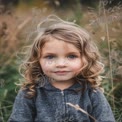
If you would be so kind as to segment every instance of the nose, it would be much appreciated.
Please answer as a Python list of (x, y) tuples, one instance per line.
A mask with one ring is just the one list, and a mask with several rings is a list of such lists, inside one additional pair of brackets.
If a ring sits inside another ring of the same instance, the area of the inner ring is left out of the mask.
[(63, 59), (59, 59), (57, 60), (55, 65), (57, 66), (55, 67), (66, 67), (66, 61), (63, 57)]

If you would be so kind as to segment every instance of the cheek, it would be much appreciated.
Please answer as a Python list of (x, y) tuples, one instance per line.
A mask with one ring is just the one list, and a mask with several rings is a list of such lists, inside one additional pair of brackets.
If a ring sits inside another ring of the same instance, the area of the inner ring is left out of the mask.
[(40, 64), (42, 69), (44, 73), (48, 73), (52, 68), (53, 67), (53, 63), (50, 61), (51, 62), (42, 60), (41, 59)]
[(76, 72), (80, 72), (81, 67), (82, 69), (83, 64), (81, 60), (77, 60), (77, 61), (72, 62), (71, 66), (73, 71)]

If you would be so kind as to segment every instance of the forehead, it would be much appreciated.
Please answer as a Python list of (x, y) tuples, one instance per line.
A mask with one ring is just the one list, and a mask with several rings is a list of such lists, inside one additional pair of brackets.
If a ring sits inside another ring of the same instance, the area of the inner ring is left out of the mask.
[(50, 52), (55, 53), (65, 53), (68, 52), (66, 53), (71, 52), (77, 52), (78, 54), (79, 50), (72, 44), (61, 40), (53, 39), (54, 40), (47, 41), (44, 45), (42, 49), (42, 53)]

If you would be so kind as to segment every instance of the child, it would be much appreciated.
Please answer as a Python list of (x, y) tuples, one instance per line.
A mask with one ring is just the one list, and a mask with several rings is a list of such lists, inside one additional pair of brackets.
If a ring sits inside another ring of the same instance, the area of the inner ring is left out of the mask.
[[(93, 121), (100, 122), (115, 122), (115, 120), (110, 107), (105, 97), (100, 89), (100, 82), (101, 80), (100, 73), (103, 72), (103, 65), (100, 61), (100, 56), (96, 46), (92, 41), (88, 33), (83, 29), (77, 25), (73, 23), (64, 21), (58, 18), (57, 19), (53, 16), (49, 17), (43, 22), (38, 26), (38, 34), (30, 48), (27, 54), (28, 59), (20, 66), (24, 71), (25, 82), (23, 84), (22, 88), (19, 92), (15, 100), (13, 110), (8, 122), (95, 122)], [(41, 29), (41, 28), (45, 23), (45, 28)]]

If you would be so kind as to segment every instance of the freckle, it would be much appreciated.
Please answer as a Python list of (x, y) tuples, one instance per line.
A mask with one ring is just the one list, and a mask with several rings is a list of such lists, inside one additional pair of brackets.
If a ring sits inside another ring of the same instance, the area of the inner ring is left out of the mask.
[(49, 61), (48, 64), (52, 64), (52, 61)]
[(52, 64), (52, 61), (48, 61), (44, 63), (47, 65)]

